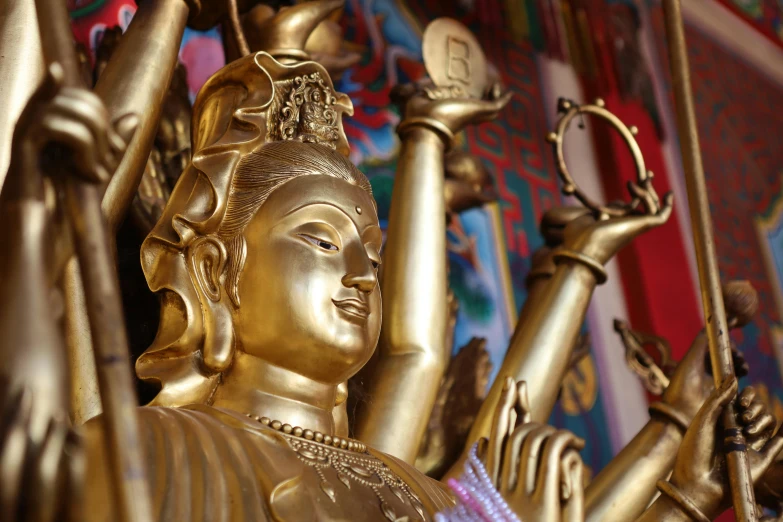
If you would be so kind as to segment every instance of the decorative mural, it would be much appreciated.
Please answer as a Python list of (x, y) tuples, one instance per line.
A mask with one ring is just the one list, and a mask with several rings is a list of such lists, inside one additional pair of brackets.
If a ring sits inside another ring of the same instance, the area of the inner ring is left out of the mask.
[[(732, 335), (750, 364), (749, 382), (764, 384), (777, 410), (783, 411), (783, 382), (781, 378), (781, 330), (783, 310), (780, 305), (781, 282), (778, 278), (783, 250), (783, 236), (781, 232), (780, 199), (783, 192), (783, 149), (780, 145), (780, 130), (783, 126), (783, 86), (776, 83), (716, 41), (694, 28), (688, 26), (686, 33), (705, 173), (709, 192), (722, 280), (741, 279), (750, 281), (759, 294), (760, 308), (753, 322)], [(663, 20), (660, 8), (655, 8), (652, 16), (661, 56), (666, 56)]]
[[(432, 0), (408, 3), (401, 0), (347, 0), (342, 23), (352, 50), (362, 53), (362, 60), (355, 69), (344, 75), (340, 88), (351, 95), (355, 106), (355, 116), (346, 120), (345, 129), (352, 143), (354, 159), (371, 180), (381, 213), (388, 212), (398, 143), (394, 129), (400, 117), (388, 103), (388, 93), (397, 82), (418, 80), (425, 74), (421, 62), (421, 32), (427, 21), (442, 16), (454, 17), (474, 29), (486, 55), (496, 68), (504, 85), (516, 94), (509, 105), (496, 120), (468, 129), (462, 136), (461, 147), (480, 158), (492, 174), (499, 200), (496, 211), (492, 206), (463, 213), (449, 229), (450, 284), (460, 303), (454, 346), (455, 351), (475, 335), (487, 337), (487, 346), (495, 372), (501, 363), (516, 321), (516, 314), (526, 297), (524, 282), (530, 267), (530, 256), (542, 243), (538, 230), (540, 215), (561, 201), (550, 148), (543, 138), (548, 131), (533, 45), (530, 41), (515, 40), (503, 24), (480, 24), (478, 17), (457, 5)], [(586, 464), (594, 471), (600, 470), (612, 456), (606, 419), (600, 398), (600, 379), (591, 355), (566, 380), (562, 399), (558, 404), (552, 418), (554, 424), (569, 429), (590, 442), (583, 454)], [(502, 2), (488, 1), (485, 10), (503, 10)]]

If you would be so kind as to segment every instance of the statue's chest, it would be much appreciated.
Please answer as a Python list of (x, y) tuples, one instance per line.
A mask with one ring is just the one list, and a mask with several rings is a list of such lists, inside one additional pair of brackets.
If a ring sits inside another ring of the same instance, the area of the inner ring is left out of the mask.
[(295, 437), (286, 437), (298, 460), (303, 464), (301, 476), (315, 509), (317, 520), (382, 521), (431, 521), (425, 512), (420, 499), (407, 484), (379, 459), (367, 453), (339, 449)]

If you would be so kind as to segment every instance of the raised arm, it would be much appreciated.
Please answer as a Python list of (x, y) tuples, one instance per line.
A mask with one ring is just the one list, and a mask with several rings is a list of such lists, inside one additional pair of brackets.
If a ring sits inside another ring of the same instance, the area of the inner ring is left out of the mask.
[[(650, 407), (651, 418), (632, 441), (595, 477), (586, 490), (587, 520), (591, 522), (622, 520), (631, 520), (640, 515), (656, 493), (655, 482), (666, 478), (671, 470), (685, 430), (713, 389), (713, 377), (707, 374), (708, 362), (708, 344), (706, 335), (703, 331), (698, 334), (684, 358), (678, 364), (659, 402)], [(723, 289), (724, 301), (730, 327), (742, 326), (750, 321), (758, 307), (758, 298), (751, 286), (741, 282), (729, 282)], [(750, 388), (746, 388), (743, 400), (748, 408), (748, 416), (739, 419), (748, 437), (758, 443), (759, 438), (774, 426), (774, 418), (761, 407), (761, 403)], [(747, 364), (739, 352), (735, 352), (734, 364), (739, 378), (747, 373)]]
[(447, 302), (446, 213), (444, 194), (444, 154), (455, 134), (467, 125), (492, 119), (511, 97), (497, 95), (500, 90), (492, 89), (495, 95), (486, 100), (467, 98), (434, 98), (432, 90), (409, 92), (404, 105), (404, 118), (399, 128), (402, 144), (395, 181), (381, 283), (384, 302), (383, 321), (378, 358), (367, 380), (370, 400), (361, 404), (357, 416), (357, 437), (378, 449), (410, 463), (414, 461), (450, 355), (450, 348), (445, 345), (448, 310)]
[[(552, 254), (557, 269), (544, 289), (530, 296), (529, 309), (519, 320), (503, 363), (499, 371), (499, 375), (511, 375), (516, 380), (524, 380), (529, 384), (532, 421), (546, 422), (556, 401), (562, 380), (568, 368), (571, 354), (595, 286), (605, 278), (603, 266), (625, 245), (641, 233), (665, 223), (671, 213), (672, 197), (667, 195), (664, 205), (654, 214), (632, 215), (595, 221), (591, 215), (585, 215), (574, 220), (565, 227), (563, 245)], [(495, 381), (472, 429), (467, 445), (472, 445), (481, 437), (487, 437), (491, 420), (492, 408), (501, 392), (502, 382)]]
[[(720, 422), (721, 413), (728, 403), (736, 397), (737, 378), (730, 378), (718, 389), (713, 391), (695, 416), (690, 426), (685, 433), (669, 481), (660, 480), (657, 486), (661, 493), (657, 500), (636, 520), (643, 522), (713, 520), (732, 505), (722, 443), (725, 434)], [(771, 437), (767, 436), (757, 444), (750, 439), (748, 452), (750, 472), (754, 485), (766, 473), (783, 447), (783, 437), (779, 433)], [(752, 411), (752, 406), (742, 400), (742, 393), (738, 402), (737, 420), (741, 420)], [(619, 521), (632, 520), (634, 518), (612, 518)]]
[(708, 348), (706, 337), (702, 331), (694, 341), (688, 353), (679, 364), (661, 401), (651, 408), (651, 419), (629, 443), (609, 463), (590, 483), (585, 493), (586, 507), (586, 519), (590, 522), (624, 520), (632, 520), (642, 513), (656, 493), (656, 481), (666, 478), (672, 469), (685, 430), (712, 389), (712, 377), (706, 374), (705, 358)]
[(138, 10), (96, 85), (94, 91), (103, 101), (112, 120), (129, 113), (136, 114), (139, 120), (138, 130), (128, 149), (124, 159), (117, 169), (107, 187), (102, 204), (111, 231), (116, 232), (126, 215), (137, 189), (153, 144), (161, 114), (164, 97), (169, 87), (177, 61), (179, 48), (190, 10), (187, 0), (139, 0)]

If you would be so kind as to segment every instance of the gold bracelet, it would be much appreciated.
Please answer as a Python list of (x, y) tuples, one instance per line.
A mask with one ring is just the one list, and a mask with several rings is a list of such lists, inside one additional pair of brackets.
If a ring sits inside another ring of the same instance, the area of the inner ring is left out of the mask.
[(411, 128), (420, 126), (428, 129), (440, 134), (446, 145), (446, 148), (449, 148), (455, 137), (454, 133), (444, 124), (441, 122), (432, 118), (421, 116), (423, 117), (413, 117), (404, 119), (397, 127), (397, 132), (400, 137)]
[(685, 415), (672, 406), (662, 402), (655, 402), (650, 405), (648, 410), (650, 414), (657, 413), (665, 418), (680, 429), (684, 433), (688, 428), (690, 424), (689, 420), (685, 416)]
[(585, 265), (592, 270), (598, 285), (605, 283), (608, 277), (605, 269), (601, 263), (590, 257), (582, 253), (566, 249), (558, 249), (553, 255), (553, 261), (556, 265), (563, 259), (569, 259)]
[(679, 508), (693, 520), (699, 522), (710, 522), (710, 519), (702, 513), (700, 509), (687, 497), (677, 488), (669, 482), (660, 479), (656, 484), (658, 489), (662, 494), (667, 496), (677, 504)]

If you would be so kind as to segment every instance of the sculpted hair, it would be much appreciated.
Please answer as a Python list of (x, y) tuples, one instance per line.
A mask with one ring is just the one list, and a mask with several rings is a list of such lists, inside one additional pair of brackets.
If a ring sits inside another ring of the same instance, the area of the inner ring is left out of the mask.
[(239, 279), (246, 259), (246, 241), (243, 233), (249, 223), (272, 192), (291, 179), (308, 175), (328, 175), (351, 183), (363, 189), (372, 197), (372, 190), (368, 179), (347, 158), (327, 147), (319, 145), (302, 143), (298, 141), (283, 141), (269, 143), (243, 157), (236, 169), (231, 185), (225, 214), (217, 234), (226, 245), (228, 256), (226, 290), (233, 303), (238, 307), (240, 303), (238, 292)]

